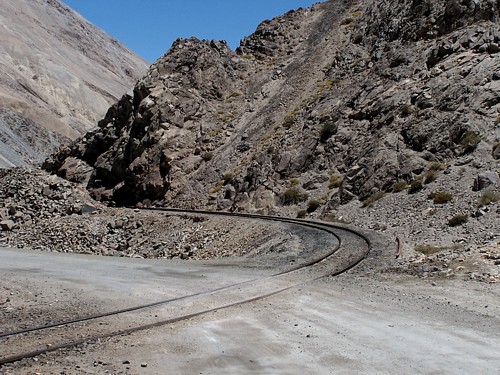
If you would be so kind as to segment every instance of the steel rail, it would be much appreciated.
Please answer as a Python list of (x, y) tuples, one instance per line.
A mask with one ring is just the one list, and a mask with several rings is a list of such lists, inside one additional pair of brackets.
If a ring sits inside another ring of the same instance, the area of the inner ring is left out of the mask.
[(192, 214), (224, 216), (289, 223), (324, 231), (336, 237), (338, 244), (328, 253), (280, 272), (274, 274), (229, 285), (214, 289), (152, 303), (94, 315), (41, 326), (18, 330), (0, 334), (0, 338), (4, 338), (17, 335), (75, 324), (119, 314), (133, 312), (203, 295), (207, 295), (268, 279), (273, 278), (315, 265), (332, 256), (341, 248), (342, 240), (333, 230), (339, 230), (348, 232), (364, 240), (367, 246), (362, 255), (349, 263), (346, 267), (334, 272), (327, 273), (309, 280), (279, 289), (265, 294), (224, 305), (173, 318), (100, 335), (94, 335), (80, 339), (29, 352), (3, 358), (0, 358), (0, 366), (18, 361), (25, 358), (31, 358), (43, 354), (66, 348), (73, 347), (88, 342), (114, 337), (178, 322), (216, 311), (260, 300), (319, 279), (330, 276), (336, 276), (346, 272), (353, 268), (366, 258), (372, 247), (370, 239), (362, 233), (353, 229), (328, 223), (271, 216), (265, 216), (253, 214), (222, 212), (214, 212), (198, 210), (186, 210), (171, 208), (149, 208), (142, 210), (169, 212), (181, 214)]
[[(163, 305), (202, 295), (206, 295), (221, 291), (238, 287), (247, 284), (268, 279), (289, 273), (318, 263), (334, 254), (341, 247), (341, 238), (322, 226), (311, 222), (297, 223), (294, 219), (282, 218), (277, 221), (288, 222), (325, 231), (336, 237), (338, 244), (332, 250), (323, 256), (295, 266), (284, 271), (265, 276), (244, 281), (208, 290), (187, 295), (136, 306), (126, 308), (82, 317), (38, 326), (0, 333), (0, 339), (13, 336), (73, 324), (80, 323), (106, 317), (140, 310)], [(174, 212), (191, 213), (201, 214), (201, 211), (194, 212), (183, 210)], [(204, 214), (221, 215), (227, 215), (223, 213), (204, 212)], [(234, 216), (245, 217), (244, 214), (236, 214), (227, 216)], [(263, 219), (254, 215), (248, 217), (254, 219)]]

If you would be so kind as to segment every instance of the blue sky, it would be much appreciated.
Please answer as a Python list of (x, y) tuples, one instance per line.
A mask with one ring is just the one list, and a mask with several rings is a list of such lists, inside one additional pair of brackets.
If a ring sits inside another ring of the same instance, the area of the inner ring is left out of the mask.
[(188, 37), (195, 36), (201, 39), (225, 39), (234, 50), (239, 44), (240, 39), (254, 32), (260, 22), (285, 13), (289, 10), (301, 7), (305, 8), (317, 2), (317, 0), (145, 0), (61, 0), (91, 22), (101, 28), (147, 60), (152, 62), (164, 54), (178, 37)]

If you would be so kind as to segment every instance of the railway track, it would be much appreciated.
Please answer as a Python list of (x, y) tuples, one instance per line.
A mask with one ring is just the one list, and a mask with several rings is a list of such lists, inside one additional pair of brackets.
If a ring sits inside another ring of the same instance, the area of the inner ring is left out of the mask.
[(332, 244), (325, 252), (318, 256), (279, 272), (264, 276), (195, 293), (103, 313), (75, 318), (43, 325), (0, 333), (0, 369), (4, 365), (58, 350), (157, 327), (189, 319), (220, 310), (260, 300), (324, 277), (338, 275), (348, 271), (365, 259), (371, 248), (370, 240), (362, 234), (354, 230), (327, 223), (252, 214), (157, 208), (147, 210), (167, 212), (175, 214), (190, 214), (228, 216), (243, 220), (247, 219), (286, 223), (324, 232), (332, 236)]

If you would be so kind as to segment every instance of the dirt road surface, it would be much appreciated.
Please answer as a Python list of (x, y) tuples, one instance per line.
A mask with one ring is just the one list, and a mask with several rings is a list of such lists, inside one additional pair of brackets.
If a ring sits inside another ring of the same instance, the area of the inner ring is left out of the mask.
[[(114, 337), (43, 355), (0, 368), (2, 374), (313, 374), (500, 374), (500, 285), (454, 280), (421, 280), (403, 275), (388, 275), (370, 271), (370, 267), (362, 267), (340, 276), (307, 283), (266, 299), (215, 311), (195, 318), (127, 335)], [(55, 320), (121, 308), (201, 291), (270, 274), (269, 269), (247, 263), (242, 259), (206, 262), (148, 260), (46, 253), (0, 248), (0, 307), (2, 332)], [(198, 304), (208, 303), (206, 299), (180, 308), (186, 312)]]

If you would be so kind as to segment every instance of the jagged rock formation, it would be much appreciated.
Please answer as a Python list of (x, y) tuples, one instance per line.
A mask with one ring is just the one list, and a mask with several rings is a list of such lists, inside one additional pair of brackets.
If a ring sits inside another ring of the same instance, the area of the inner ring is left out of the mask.
[(154, 203), (182, 207), (196, 207), (295, 214), (299, 210), (325, 214), (353, 200), (363, 200), (376, 193), (395, 191), (405, 184), (425, 182), (425, 173), (468, 155), (474, 160), (481, 160), (483, 168), (494, 168), (498, 154), (500, 111), (500, 3), (486, 0), (446, 1), (343, 1), (333, 0), (262, 23), (254, 34), (243, 40), (239, 49), (234, 53), (222, 41), (177, 40), (168, 53), (158, 60), (136, 86), (132, 95), (126, 95), (111, 108), (98, 127), (73, 144), (66, 146), (46, 161), (44, 167), (66, 178), (85, 182), (94, 197), (121, 205)]
[(21, 166), (38, 164), (58, 145), (76, 138), (92, 128), (105, 113), (107, 108), (131, 88), (147, 69), (148, 64), (117, 41), (81, 17), (72, 10), (57, 0), (3, 0), (0, 11), (0, 167)]

